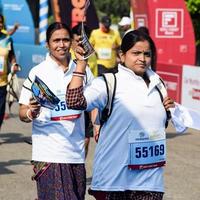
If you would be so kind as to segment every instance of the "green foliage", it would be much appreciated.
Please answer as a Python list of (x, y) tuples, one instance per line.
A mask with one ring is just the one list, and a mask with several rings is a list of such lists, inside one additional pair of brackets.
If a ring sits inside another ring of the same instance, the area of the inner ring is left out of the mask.
[(129, 1), (127, 0), (95, 0), (93, 1), (97, 10), (98, 17), (100, 18), (104, 15), (108, 15), (112, 18), (112, 22), (115, 23), (117, 23), (122, 16), (128, 16), (130, 12), (130, 8)]
[(198, 13), (200, 14), (200, 0), (186, 0), (186, 4), (188, 9), (191, 15), (192, 14), (193, 15), (194, 13), (194, 15)]
[(186, 0), (186, 4), (189, 12), (191, 16), (195, 32), (196, 40), (196, 44), (199, 45), (200, 45), (200, 0)]

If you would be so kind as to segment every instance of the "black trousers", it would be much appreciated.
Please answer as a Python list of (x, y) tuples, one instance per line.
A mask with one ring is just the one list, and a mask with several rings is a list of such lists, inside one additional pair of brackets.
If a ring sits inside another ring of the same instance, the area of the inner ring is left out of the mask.
[(5, 112), (6, 104), (6, 98), (7, 92), (6, 87), (8, 86), (4, 86), (0, 87), (0, 129), (3, 122)]

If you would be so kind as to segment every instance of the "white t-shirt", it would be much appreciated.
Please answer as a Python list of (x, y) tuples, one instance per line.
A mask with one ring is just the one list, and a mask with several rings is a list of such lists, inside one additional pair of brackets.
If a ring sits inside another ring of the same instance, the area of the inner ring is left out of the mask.
[[(158, 191), (163, 192), (163, 167), (151, 168), (153, 169), (131, 170), (128, 168), (130, 157), (130, 138), (133, 139), (138, 131), (142, 131), (142, 133), (147, 133), (157, 136), (153, 133), (161, 132), (162, 143), (161, 147), (165, 147), (165, 130), (166, 113), (159, 94), (155, 87), (157, 85), (161, 84), (161, 82), (158, 75), (149, 69), (147, 72), (150, 80), (149, 88), (146, 84), (143, 79), (135, 74), (129, 69), (119, 65), (119, 71), (116, 75), (117, 82), (113, 108), (112, 113), (107, 122), (103, 126), (100, 133), (100, 137), (96, 148), (93, 169), (93, 176), (91, 188), (94, 190), (111, 191), (137, 190), (150, 191)], [(87, 110), (91, 110), (96, 107), (102, 110), (105, 105), (107, 97), (106, 86), (104, 80), (100, 77), (93, 80), (92, 84), (87, 87), (84, 92), (87, 102)]]
[[(32, 128), (32, 159), (36, 161), (42, 161), (56, 163), (84, 163), (85, 153), (84, 148), (85, 128), (84, 119), (84, 115), (83, 111), (79, 118), (72, 120), (66, 120), (52, 121), (50, 117), (55, 116), (55, 111), (42, 107), (41, 110), (40, 116), (33, 121)], [(47, 56), (46, 60), (41, 63), (33, 68), (31, 70), (28, 77), (24, 82), (20, 97), (19, 103), (21, 104), (28, 105), (30, 97), (32, 97), (32, 93), (30, 90), (32, 81), (34, 80), (36, 74), (50, 89), (55, 95), (59, 97), (62, 108), (67, 109), (65, 102), (66, 89), (72, 77), (72, 73), (75, 69), (76, 65), (74, 61), (70, 60), (68, 72), (64, 73), (62, 68), (49, 56)], [(86, 69), (87, 77), (87, 85), (93, 80), (93, 76), (89, 68)]]

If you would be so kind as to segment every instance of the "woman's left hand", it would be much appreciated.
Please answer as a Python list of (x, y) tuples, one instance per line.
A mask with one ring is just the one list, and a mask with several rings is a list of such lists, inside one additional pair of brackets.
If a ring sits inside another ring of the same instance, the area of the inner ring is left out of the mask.
[(170, 110), (168, 109), (171, 108), (175, 107), (175, 105), (173, 99), (171, 99), (171, 98), (167, 96), (167, 97), (164, 98), (163, 103), (164, 106), (166, 110)]

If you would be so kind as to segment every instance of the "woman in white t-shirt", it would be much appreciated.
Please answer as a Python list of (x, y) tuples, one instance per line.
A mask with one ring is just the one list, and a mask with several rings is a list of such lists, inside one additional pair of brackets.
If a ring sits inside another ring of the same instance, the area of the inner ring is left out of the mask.
[[(150, 66), (154, 66), (156, 61), (156, 51), (154, 43), (150, 37), (137, 29), (129, 32), (123, 37), (120, 56), (121, 62), (118, 66), (119, 71), (116, 74), (116, 88), (112, 111), (111, 115), (101, 128), (98, 143), (96, 148), (93, 169), (93, 173), (90, 193), (98, 200), (130, 200), (135, 199), (162, 200), (164, 191), (163, 175), (166, 158), (166, 144), (165, 123), (167, 119), (167, 111), (170, 107), (174, 107), (174, 102), (166, 95), (162, 102), (160, 93), (158, 90), (163, 84), (158, 75), (151, 70)], [(73, 76), (67, 91), (66, 99), (68, 107), (74, 109), (85, 109), (89, 111), (95, 107), (102, 111), (106, 105), (107, 99), (107, 90), (104, 79), (101, 77), (95, 78), (90, 85), (83, 90), (83, 79), (79, 76)], [(76, 72), (84, 74), (86, 63), (76, 67)], [(76, 49), (77, 58), (81, 60), (83, 52), (81, 46)]]
[[(82, 65), (82, 61), (78, 61), (76, 62), (70, 58), (69, 50), (71, 45), (72, 37), (71, 31), (65, 24), (56, 22), (52, 24), (48, 27), (46, 35), (47, 45), (49, 52), (45, 60), (38, 65), (32, 68), (28, 76), (23, 85), (19, 102), (20, 103), (19, 116), (21, 120), (28, 123), (32, 121), (32, 163), (34, 166), (34, 174), (33, 178), (37, 183), (38, 199), (43, 200), (59, 200), (63, 199), (68, 200), (83, 200), (85, 195), (86, 183), (86, 175), (84, 162), (85, 160), (85, 150), (84, 146), (85, 132), (84, 113), (79, 110), (68, 110), (65, 101), (66, 86), (70, 81), (76, 66)], [(60, 101), (54, 106), (56, 107), (51, 109), (53, 102), (49, 103), (48, 96), (52, 95), (45, 90), (39, 90), (35, 81), (40, 79), (47, 85), (51, 92), (57, 96)], [(93, 78), (91, 71), (87, 68), (87, 76), (82, 77), (89, 85)], [(45, 102), (45, 105), (40, 105), (35, 99), (38, 93), (38, 97), (39, 99), (39, 94), (44, 96), (46, 101), (40, 101), (41, 104)], [(32, 91), (35, 91), (35, 97), (34, 99)]]

